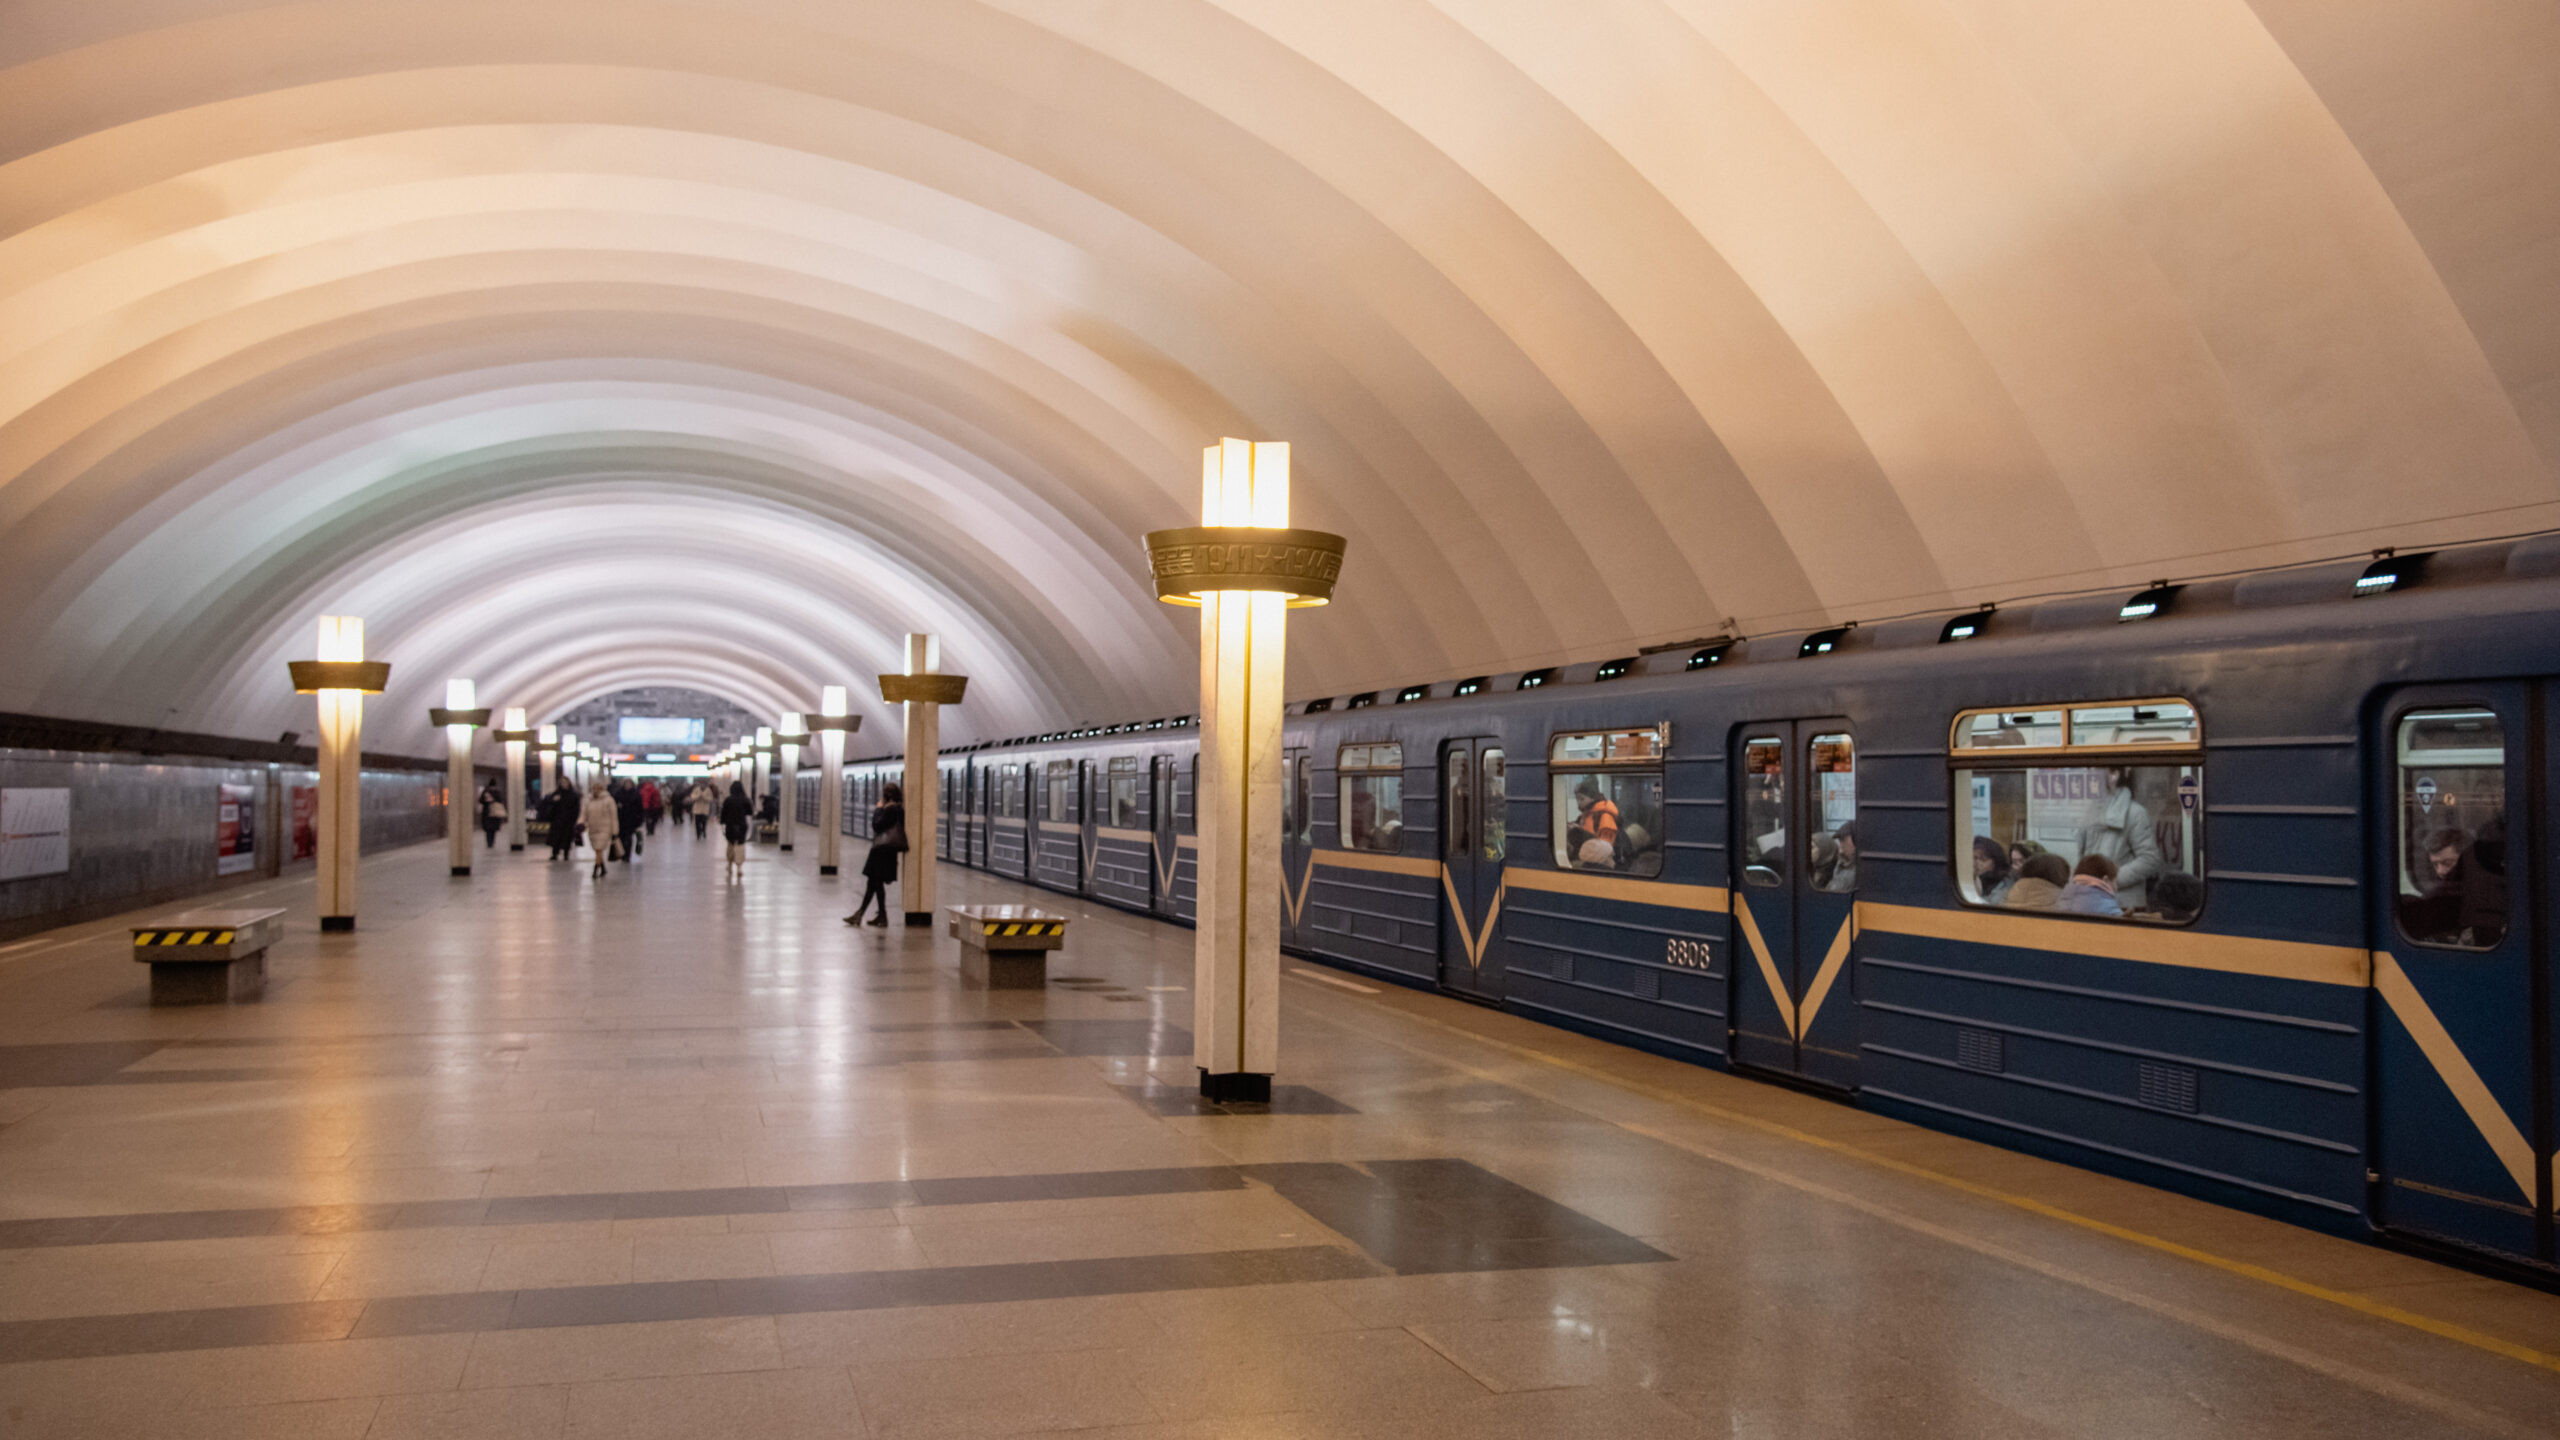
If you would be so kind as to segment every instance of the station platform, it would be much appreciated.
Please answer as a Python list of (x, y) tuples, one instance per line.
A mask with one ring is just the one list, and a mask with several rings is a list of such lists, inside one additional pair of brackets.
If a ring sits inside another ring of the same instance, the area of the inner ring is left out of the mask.
[(967, 872), (945, 870), (943, 904), (1035, 902), (1074, 921), (1041, 990), (971, 988), (944, 929), (847, 929), (859, 882), (819, 881), (813, 855), (756, 847), (742, 883), (723, 882), (720, 842), (663, 832), (640, 861), (594, 883), (583, 866), (499, 852), (455, 880), (438, 845), (368, 859), (359, 931), (317, 934), (307, 878), (226, 893), (224, 903), (288, 909), (257, 1003), (154, 1010), (121, 916), (0, 946), (0, 1435), (62, 1437), (963, 1436), (1063, 1432), (1106, 1437), (2515, 1436), (2560, 1430), (2560, 1297), (1915, 1128), (1814, 1097), (1650, 1057), (1456, 1002), (1285, 962), (1282, 1073), (1270, 1106), (1204, 1106), (1189, 1060), (1189, 932)]

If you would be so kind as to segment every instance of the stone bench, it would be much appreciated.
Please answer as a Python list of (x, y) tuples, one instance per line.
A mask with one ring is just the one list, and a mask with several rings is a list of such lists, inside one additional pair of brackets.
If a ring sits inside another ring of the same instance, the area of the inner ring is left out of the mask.
[(961, 942), (963, 978), (990, 989), (1044, 988), (1046, 954), (1062, 947), (1069, 917), (1023, 905), (948, 906), (949, 933)]
[(277, 936), (282, 909), (195, 909), (132, 928), (135, 960), (151, 966), (151, 1005), (159, 1006), (231, 1003), (258, 999), (265, 984), (265, 952)]

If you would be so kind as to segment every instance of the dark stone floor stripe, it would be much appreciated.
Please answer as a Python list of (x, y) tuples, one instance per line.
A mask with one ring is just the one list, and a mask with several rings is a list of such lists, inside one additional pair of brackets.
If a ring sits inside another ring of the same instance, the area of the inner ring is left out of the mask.
[(1583, 1214), (1461, 1159), (1368, 1161), (1365, 1171), (1329, 1161), (1243, 1165), (1244, 1176), (1260, 1181), (1400, 1275), (1662, 1262), (1672, 1257)]
[(331, 1234), (446, 1227), (500, 1226), (780, 1213), (788, 1211), (842, 1211), (1229, 1191), (1246, 1187), (1243, 1174), (1229, 1165), (829, 1184), (520, 1196), (460, 1200), (188, 1211), (0, 1220), (0, 1250), (298, 1234)]
[(1086, 1297), (1364, 1278), (1382, 1273), (1371, 1261), (1331, 1245), (703, 1281), (661, 1282), (330, 1301), (0, 1322), (0, 1363), (497, 1330), (549, 1328)]

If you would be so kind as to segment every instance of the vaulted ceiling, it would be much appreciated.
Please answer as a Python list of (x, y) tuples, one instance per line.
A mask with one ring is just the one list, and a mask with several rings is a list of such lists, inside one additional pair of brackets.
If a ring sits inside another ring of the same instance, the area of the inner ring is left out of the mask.
[(632, 684), (689, 684), (772, 714), (897, 665), (900, 633), (930, 628), (974, 683), (954, 739), (1191, 709), (1196, 622), (1151, 600), (1137, 537), (1194, 517), (1200, 446), (1225, 433), (1293, 442), (1298, 521), (1350, 537), (1339, 603), (1294, 625), (1290, 688), (1301, 695), (1603, 654), (1737, 624), (1745, 631), (2560, 523), (2560, 10), (2545, 1), (2052, 3), (2048, 0), (682, 0), (86, 1), (9, 5), (0, 50), (0, 709), (252, 735), (308, 726), (282, 675), (324, 613), (358, 613), (396, 676), (368, 742), (420, 751), (446, 675), (542, 715)]

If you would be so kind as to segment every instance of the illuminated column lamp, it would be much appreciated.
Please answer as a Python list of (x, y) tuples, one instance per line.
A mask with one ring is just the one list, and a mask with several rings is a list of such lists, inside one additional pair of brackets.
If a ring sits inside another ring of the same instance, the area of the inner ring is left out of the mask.
[(1340, 536), (1289, 527), (1289, 452), (1286, 443), (1252, 443), (1230, 438), (1204, 450), (1202, 527), (1152, 532), (1145, 539), (1159, 599), (1202, 608), (1194, 1037), (1203, 1096), (1215, 1100), (1267, 1100), (1277, 1063), (1279, 948), (1281, 904), (1282, 696), (1286, 609), (1327, 604), (1340, 572), (1345, 543)]
[(903, 705), (904, 732), (903, 803), (909, 848), (900, 869), (900, 891), (905, 924), (910, 927), (930, 926), (934, 912), (940, 794), (938, 782), (938, 712), (942, 705), (960, 703), (966, 691), (967, 676), (939, 673), (939, 638), (933, 634), (909, 633), (906, 637), (904, 674), (878, 676), (884, 701)]
[(821, 753), (821, 788), (819, 812), (818, 875), (831, 877), (839, 873), (843, 819), (842, 769), (848, 736), (858, 731), (861, 717), (849, 715), (849, 696), (846, 686), (827, 686), (822, 689), (820, 713), (807, 722), (819, 741)]
[(787, 712), (781, 718), (776, 731), (780, 780), (780, 799), (777, 840), (781, 852), (793, 852), (795, 842), (797, 773), (807, 730), (802, 712)]
[(526, 727), (526, 711), (520, 707), (507, 707), (502, 714), (503, 724), (491, 734), (502, 743), (506, 778), (507, 831), (510, 852), (520, 852), (526, 847), (526, 745), (535, 738), (535, 732)]
[(325, 616), (320, 619), (316, 660), (289, 662), (289, 672), (297, 692), (316, 694), (318, 711), (317, 908), (322, 931), (353, 931), (357, 909), (361, 800), (360, 750), (363, 695), (379, 693), (388, 685), (389, 664), (363, 659), (363, 623), (360, 617)]
[(448, 741), (448, 854), (451, 876), (470, 876), (476, 793), (472, 755), (474, 730), (488, 725), (492, 713), (488, 707), (475, 708), (476, 685), (470, 678), (451, 678), (446, 685), (446, 706), (429, 708), (430, 723), (443, 727)]

